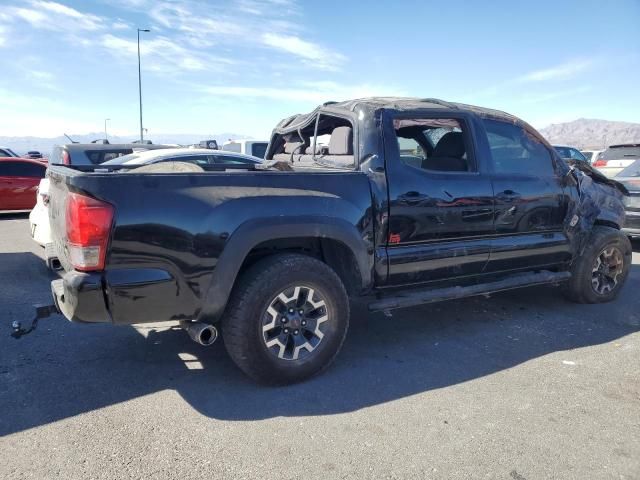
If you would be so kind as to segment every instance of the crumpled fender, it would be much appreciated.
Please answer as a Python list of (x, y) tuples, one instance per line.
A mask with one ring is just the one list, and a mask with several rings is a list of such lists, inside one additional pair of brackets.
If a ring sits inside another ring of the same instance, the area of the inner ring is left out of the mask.
[(624, 225), (625, 213), (623, 202), (623, 197), (629, 193), (622, 184), (606, 177), (592, 167), (581, 162), (575, 162), (571, 167), (570, 173), (576, 181), (578, 193), (577, 200), (571, 201), (565, 221), (565, 232), (570, 240), (573, 247), (574, 256), (582, 254), (587, 243), (594, 225), (598, 223), (613, 226), (619, 229)]

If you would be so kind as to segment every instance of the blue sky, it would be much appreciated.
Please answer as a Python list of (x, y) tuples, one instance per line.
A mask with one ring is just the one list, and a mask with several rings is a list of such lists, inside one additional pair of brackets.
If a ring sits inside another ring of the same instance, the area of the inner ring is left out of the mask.
[(273, 125), (283, 117), (310, 110), (320, 102), (374, 95), (400, 95), (441, 98), (507, 110), (538, 127), (582, 117), (640, 122), (640, 0), (584, 1), (408, 1), (404, 2), (260, 0), (215, 1), (181, 0), (100, 0), (88, 1), (0, 0), (0, 55), (3, 72), (0, 81), (0, 134), (49, 136), (102, 131), (104, 118), (110, 118), (110, 133), (134, 135), (138, 128), (136, 27), (152, 29), (142, 37), (143, 95), (146, 127), (153, 133), (212, 133), (232, 132), (266, 139)]

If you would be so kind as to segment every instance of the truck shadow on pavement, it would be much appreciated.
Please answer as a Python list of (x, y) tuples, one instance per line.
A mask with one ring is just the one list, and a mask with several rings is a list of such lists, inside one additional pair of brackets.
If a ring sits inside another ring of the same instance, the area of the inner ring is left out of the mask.
[[(32, 253), (0, 254), (3, 275), (16, 279), (14, 291), (29, 292), (18, 299), (12, 294), (0, 293), (4, 308), (0, 315), (0, 436), (47, 424), (168, 389), (174, 390), (200, 414), (220, 420), (255, 420), (283, 416), (329, 415), (354, 411), (405, 397), (455, 385), (498, 372), (550, 353), (606, 343), (640, 330), (640, 319), (634, 294), (640, 287), (640, 266), (634, 264), (628, 283), (617, 302), (606, 305), (576, 305), (566, 302), (553, 287), (534, 288), (496, 295), (490, 298), (475, 298), (397, 311), (390, 317), (368, 314), (363, 305), (354, 305), (349, 336), (338, 359), (325, 373), (302, 384), (278, 388), (259, 386), (247, 379), (229, 360), (221, 341), (208, 349), (193, 343), (184, 332), (177, 329), (115, 327), (108, 325), (72, 325), (58, 316), (43, 321), (36, 332), (19, 340), (9, 338), (10, 321), (31, 315), (31, 303), (47, 296), (50, 277), (39, 258)], [(42, 276), (23, 285), (25, 264)], [(155, 404), (159, 423), (163, 415), (162, 408)]]

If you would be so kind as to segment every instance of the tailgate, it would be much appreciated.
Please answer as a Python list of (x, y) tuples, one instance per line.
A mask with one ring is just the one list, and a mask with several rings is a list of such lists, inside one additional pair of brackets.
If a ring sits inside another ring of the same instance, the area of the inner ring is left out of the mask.
[(69, 253), (66, 247), (66, 199), (69, 193), (67, 182), (69, 176), (77, 174), (77, 172), (67, 168), (59, 166), (53, 166), (48, 169), (47, 177), (49, 178), (49, 206), (48, 210), (52, 242), (54, 246), (55, 252), (64, 270), (68, 271), (72, 269), (69, 259)]

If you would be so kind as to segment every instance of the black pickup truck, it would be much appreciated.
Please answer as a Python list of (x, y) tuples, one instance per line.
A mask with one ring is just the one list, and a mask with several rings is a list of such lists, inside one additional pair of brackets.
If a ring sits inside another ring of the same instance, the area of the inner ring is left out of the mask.
[(348, 330), (350, 297), (364, 296), (372, 312), (541, 284), (560, 284), (567, 297), (582, 304), (614, 300), (626, 280), (631, 260), (631, 245), (622, 232), (624, 187), (583, 165), (569, 166), (531, 126), (503, 112), (433, 99), (371, 98), (322, 105), (309, 114), (292, 116), (280, 122), (272, 133), (264, 164), (195, 171), (191, 168), (113, 170), (98, 166), (50, 166), (50, 217), (57, 253), (66, 272), (62, 279), (51, 282), (55, 305), (71, 321), (122, 324), (178, 320), (200, 344), (212, 344), (220, 326), (229, 355), (242, 370), (260, 382), (279, 384), (300, 381), (324, 369), (338, 353)]

